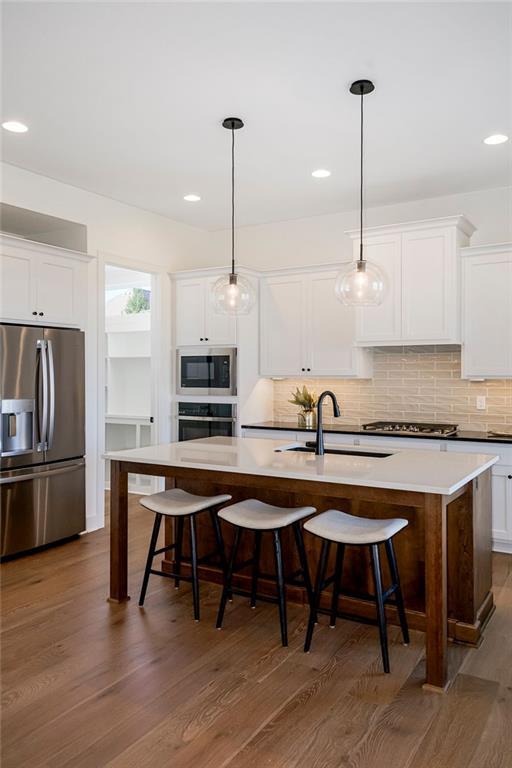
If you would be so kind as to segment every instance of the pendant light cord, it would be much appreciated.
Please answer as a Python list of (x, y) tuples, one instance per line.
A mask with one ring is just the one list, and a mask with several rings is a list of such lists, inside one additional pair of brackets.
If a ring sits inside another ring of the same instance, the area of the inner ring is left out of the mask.
[(235, 151), (234, 153), (235, 140), (234, 136), (235, 132), (233, 126), (231, 130), (232, 136), (231, 158), (232, 162), (231, 183), (231, 209), (232, 207), (231, 216), (232, 239), (231, 248), (231, 274), (235, 275), (235, 193), (234, 189), (235, 181)]
[(364, 124), (364, 117), (363, 104), (364, 98), (363, 89), (361, 86), (360, 116), (360, 257), (360, 261), (363, 261), (363, 187), (363, 176), (364, 172), (363, 155), (363, 150), (364, 132), (363, 128)]

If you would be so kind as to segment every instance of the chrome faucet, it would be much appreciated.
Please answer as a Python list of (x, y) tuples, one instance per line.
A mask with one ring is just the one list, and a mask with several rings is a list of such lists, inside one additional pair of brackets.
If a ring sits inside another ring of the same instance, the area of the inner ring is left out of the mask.
[(322, 419), (322, 410), (323, 400), (327, 397), (331, 398), (333, 405), (334, 417), (340, 417), (341, 413), (339, 405), (335, 395), (332, 391), (327, 390), (322, 392), (318, 399), (317, 406), (317, 417), (316, 438), (315, 455), (324, 455), (324, 443)]

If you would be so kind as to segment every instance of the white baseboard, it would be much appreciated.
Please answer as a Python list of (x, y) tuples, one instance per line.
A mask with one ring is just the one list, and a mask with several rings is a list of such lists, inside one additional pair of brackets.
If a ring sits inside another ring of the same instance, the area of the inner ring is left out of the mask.
[(512, 554), (512, 541), (509, 540), (493, 539), (492, 544), (492, 548), (494, 552), (498, 552), (508, 554)]

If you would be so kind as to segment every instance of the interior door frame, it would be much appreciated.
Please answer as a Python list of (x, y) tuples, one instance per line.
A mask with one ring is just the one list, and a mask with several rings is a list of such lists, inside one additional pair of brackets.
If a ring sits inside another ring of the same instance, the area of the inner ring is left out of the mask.
[[(171, 296), (168, 269), (163, 266), (126, 258), (109, 252), (98, 251), (98, 283), (97, 287), (98, 303), (98, 358), (97, 404), (98, 468), (97, 486), (98, 494), (97, 503), (98, 519), (104, 527), (105, 511), (104, 507), (105, 471), (105, 462), (103, 458), (105, 451), (105, 419), (106, 415), (105, 392), (106, 379), (105, 372), (106, 336), (105, 325), (105, 269), (107, 265), (151, 274), (151, 412), (154, 420), (151, 431), (152, 442), (171, 442), (170, 400), (171, 362), (170, 348), (171, 344)], [(162, 478), (156, 478), (154, 483), (155, 491), (163, 487)]]

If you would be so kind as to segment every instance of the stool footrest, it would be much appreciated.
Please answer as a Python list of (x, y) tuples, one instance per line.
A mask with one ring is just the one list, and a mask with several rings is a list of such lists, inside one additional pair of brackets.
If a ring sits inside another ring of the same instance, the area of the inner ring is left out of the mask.
[[(378, 626), (378, 619), (374, 619), (370, 617), (366, 617), (342, 611), (336, 611), (336, 618), (338, 618), (353, 622), (366, 624), (374, 626)], [(330, 616), (332, 615), (331, 608), (318, 608), (317, 613)]]
[(176, 544), (174, 542), (173, 544), (160, 548), (154, 551), (153, 556), (153, 557), (159, 554), (172, 550), (176, 548)]
[(182, 580), (188, 582), (193, 582), (193, 577), (191, 576), (179, 574), (172, 572), (165, 572), (160, 570), (150, 569), (149, 574), (161, 576), (166, 578), (170, 578), (174, 579), (179, 578), (180, 582)]
[[(230, 591), (232, 595), (244, 597), (251, 599), (252, 595), (251, 591), (238, 588), (231, 587)], [(257, 598), (260, 601), (276, 604), (278, 603), (278, 598), (270, 595), (266, 595), (258, 593)]]

